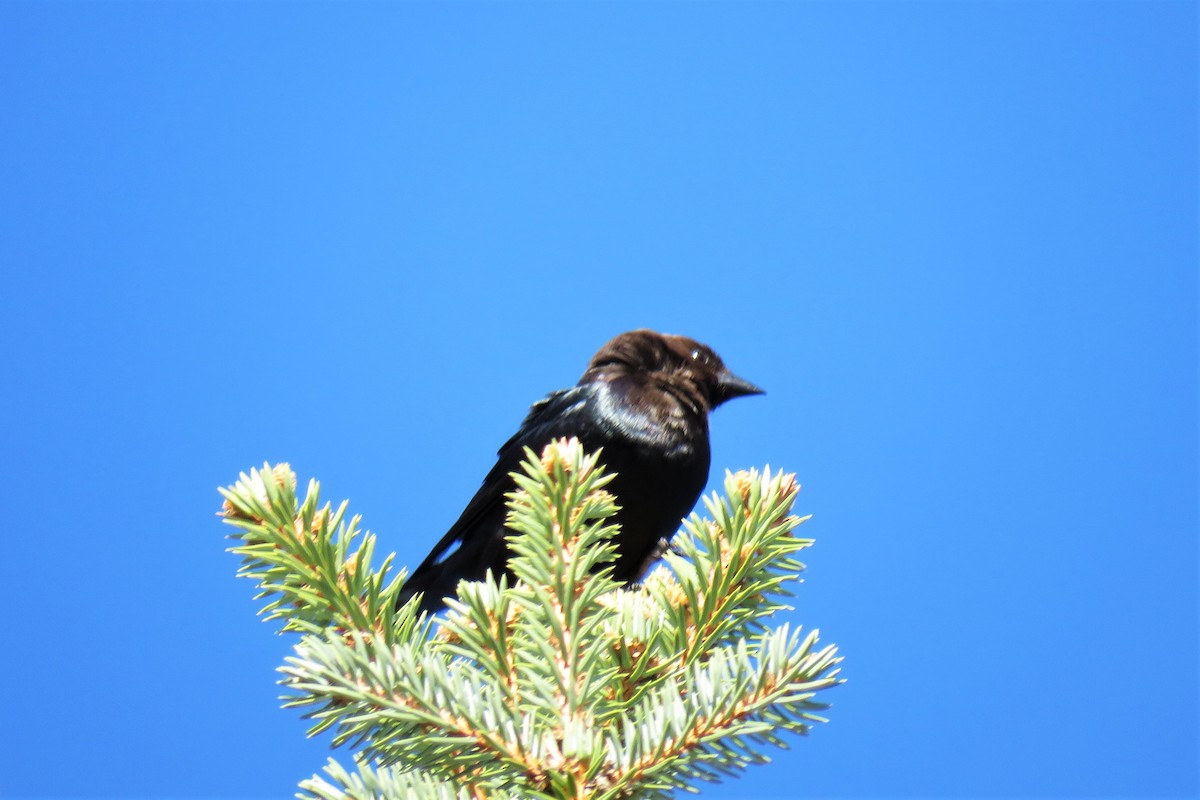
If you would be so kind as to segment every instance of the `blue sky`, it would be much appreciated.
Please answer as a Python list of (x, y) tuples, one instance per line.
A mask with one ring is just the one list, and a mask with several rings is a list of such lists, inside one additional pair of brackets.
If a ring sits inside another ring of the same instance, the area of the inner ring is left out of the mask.
[(842, 646), (847, 684), (833, 692), (832, 722), (741, 780), (706, 788), (707, 797), (1180, 797), (1197, 795), (1197, 9), (1189, 2), (539, 4), (9, 3), (0, 4), (0, 331), (4, 345), (4, 502), (10, 519), (0, 571), (8, 600), (8, 645), (0, 662), (0, 796), (286, 798), (329, 754), (295, 714), (278, 710), (274, 670), (291, 646), (261, 622), (224, 540), (215, 488), (265, 460), (287, 460), (331, 499), (346, 497), (401, 563), (414, 564), (452, 521), (531, 402), (576, 380), (590, 354), (615, 332), (645, 326), (700, 338), (769, 394), (721, 407), (713, 417), (714, 471), (768, 464), (798, 472), (815, 545), (792, 618)]

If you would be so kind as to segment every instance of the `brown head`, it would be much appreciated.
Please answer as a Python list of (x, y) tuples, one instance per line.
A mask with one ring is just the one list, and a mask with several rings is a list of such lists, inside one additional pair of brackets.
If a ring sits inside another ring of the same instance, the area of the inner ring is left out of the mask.
[(711, 348), (688, 337), (659, 333), (645, 328), (618, 335), (605, 344), (593, 357), (580, 382), (599, 379), (613, 379), (628, 376), (653, 383), (663, 390), (676, 395), (699, 412), (707, 412), (726, 401), (740, 396), (764, 393), (762, 389), (732, 373)]

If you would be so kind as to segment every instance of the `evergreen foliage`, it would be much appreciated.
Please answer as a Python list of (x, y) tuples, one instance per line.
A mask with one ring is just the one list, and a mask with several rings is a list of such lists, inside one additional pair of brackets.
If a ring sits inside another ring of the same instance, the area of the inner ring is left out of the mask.
[(835, 647), (817, 645), (817, 633), (768, 626), (768, 616), (786, 607), (787, 585), (804, 567), (794, 556), (812, 542), (793, 533), (803, 520), (790, 513), (798, 487), (792, 475), (752, 471), (725, 475), (725, 497), (705, 497), (709, 519), (693, 514), (642, 586), (620, 587), (610, 576), (615, 528), (605, 520), (617, 509), (597, 454), (585, 454), (576, 440), (560, 440), (528, 456), (509, 500), (513, 575), (462, 584), (442, 617), (417, 616), (415, 598), (397, 611), (396, 598), (403, 579), (388, 557), (371, 569), (376, 537), (359, 529), (359, 517), (346, 520), (347, 504), (319, 506), (319, 485), (312, 481), (302, 502), (295, 495), (296, 477), (286, 464), (251, 471), (222, 493), (243, 576), (256, 581), (267, 603), (261, 613), (303, 636), (282, 668), (286, 706), (301, 708), (313, 722), (310, 734), (332, 729), (335, 743), (356, 749), (353, 770), (331, 760), (324, 774), (302, 782), (303, 798), (590, 798), (661, 798), (766, 761), (763, 745), (782, 745), (781, 733), (806, 733), (825, 706), (814, 699), (817, 692), (839, 682)]

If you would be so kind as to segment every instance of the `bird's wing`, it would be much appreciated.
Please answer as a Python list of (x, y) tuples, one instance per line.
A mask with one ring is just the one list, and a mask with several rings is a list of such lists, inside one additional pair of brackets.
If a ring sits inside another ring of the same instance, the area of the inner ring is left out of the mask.
[(533, 404), (518, 430), (497, 452), (500, 463), (515, 457), (517, 464), (524, 455), (523, 450), (527, 445), (536, 450), (554, 438), (573, 435), (584, 426), (583, 413), (594, 392), (594, 387), (588, 385), (555, 391)]
[[(508, 475), (518, 469), (526, 446), (538, 451), (553, 438), (578, 434), (582, 423), (581, 416), (591, 394), (589, 387), (576, 387), (555, 391), (533, 404), (517, 432), (498, 450), (496, 463), (484, 479), (480, 488), (455, 522), (413, 573), (413, 578), (438, 565), (456, 553), (459, 547), (469, 543), (482, 523), (491, 528), (503, 524), (505, 494), (513, 488)], [(483, 547), (488, 543), (478, 540), (476, 546)], [(484, 536), (488, 536), (491, 530), (479, 531)]]

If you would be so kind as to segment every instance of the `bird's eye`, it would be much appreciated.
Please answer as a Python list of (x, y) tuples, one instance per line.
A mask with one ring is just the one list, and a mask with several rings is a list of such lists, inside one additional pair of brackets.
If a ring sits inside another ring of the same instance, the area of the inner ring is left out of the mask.
[(700, 360), (702, 356), (702, 352), (698, 349), (692, 350), (690, 355), (692, 360)]

